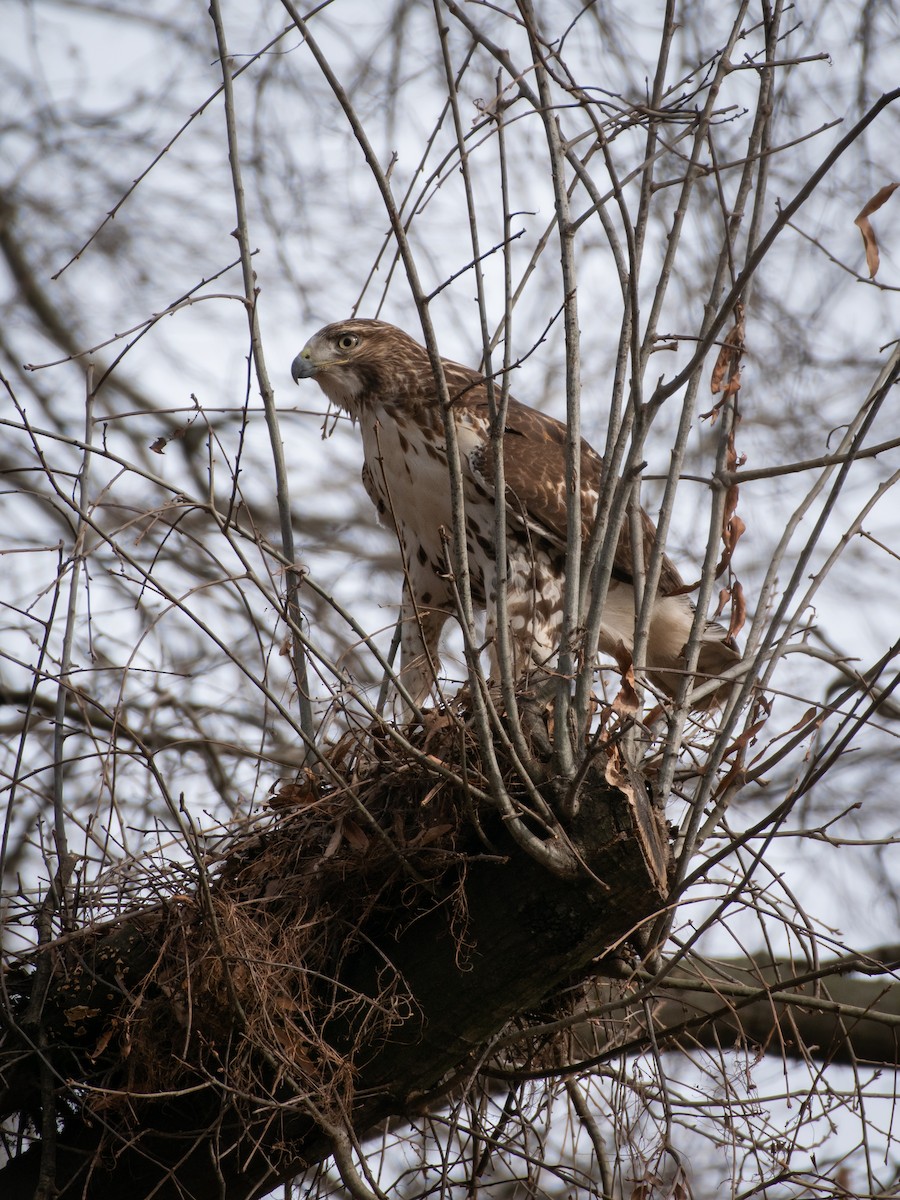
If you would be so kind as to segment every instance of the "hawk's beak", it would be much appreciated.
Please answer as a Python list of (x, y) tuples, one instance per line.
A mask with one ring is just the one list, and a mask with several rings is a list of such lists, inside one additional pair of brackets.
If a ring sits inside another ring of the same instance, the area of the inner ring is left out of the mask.
[(291, 366), (291, 375), (296, 384), (302, 379), (306, 379), (314, 377), (319, 369), (317, 365), (313, 362), (311, 352), (307, 346), (294, 359)]

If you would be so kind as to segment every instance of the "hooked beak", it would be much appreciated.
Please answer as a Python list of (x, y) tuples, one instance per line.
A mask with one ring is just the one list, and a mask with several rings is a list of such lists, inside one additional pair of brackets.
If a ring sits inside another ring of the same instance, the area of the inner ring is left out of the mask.
[(291, 366), (291, 374), (295, 383), (299, 383), (300, 379), (306, 379), (314, 377), (318, 370), (318, 366), (313, 363), (311, 353), (308, 347), (305, 347), (294, 359)]

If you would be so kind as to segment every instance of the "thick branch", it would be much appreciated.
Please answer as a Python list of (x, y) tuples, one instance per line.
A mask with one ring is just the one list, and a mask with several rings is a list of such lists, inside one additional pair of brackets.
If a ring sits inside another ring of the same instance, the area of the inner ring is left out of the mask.
[[(865, 969), (863, 962), (824, 962), (811, 980), (806, 964), (779, 961), (762, 966), (741, 962), (716, 964), (722, 977), (709, 980), (700, 988), (688, 977), (667, 980), (667, 996), (655, 1013), (660, 1038), (670, 1035), (680, 1043), (692, 1041), (715, 1049), (735, 1044), (760, 1046), (769, 1054), (853, 1064), (900, 1065), (900, 985), (890, 964), (883, 965), (881, 977), (866, 978), (848, 971)], [(805, 975), (808, 982), (794, 986), (792, 980)]]

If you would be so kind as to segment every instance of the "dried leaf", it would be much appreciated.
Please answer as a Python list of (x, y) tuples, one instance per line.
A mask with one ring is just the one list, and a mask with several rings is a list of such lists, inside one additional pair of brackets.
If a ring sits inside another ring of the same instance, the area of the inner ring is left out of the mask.
[(729, 638), (734, 639), (741, 631), (746, 621), (746, 602), (742, 585), (739, 581), (735, 580), (731, 589), (731, 618), (728, 631)]
[(725, 754), (725, 762), (733, 756), (733, 761), (727, 773), (719, 782), (713, 794), (716, 801), (731, 789), (743, 786), (746, 780), (746, 772), (745, 759), (747, 749), (755, 744), (756, 735), (765, 725), (769, 715), (766, 710), (763, 716), (742, 732), (731, 744)]
[(722, 539), (724, 548), (715, 573), (717, 579), (730, 565), (738, 541), (747, 528), (744, 522), (739, 516), (734, 515), (725, 524), (722, 534)]
[(370, 842), (368, 835), (351, 819), (345, 816), (341, 825), (341, 829), (344, 837), (350, 846), (358, 852), (363, 852), (368, 849)]
[(149, 447), (151, 451), (161, 455), (168, 443), (168, 437), (160, 436)]
[(622, 685), (612, 705), (612, 711), (621, 716), (629, 717), (634, 715), (640, 707), (639, 703), (631, 653), (622, 640), (611, 650), (621, 675)]
[(815, 721), (819, 725), (824, 719), (824, 715), (817, 705), (808, 708), (801, 718), (791, 728), (786, 731), (786, 734), (790, 734)]
[(96, 1061), (100, 1057), (107, 1047), (112, 1037), (115, 1030), (116, 1022), (113, 1022), (104, 1032), (98, 1040), (96, 1047), (89, 1055), (92, 1061)]
[(442, 838), (453, 830), (453, 826), (445, 823), (433, 826), (422, 831), (409, 841), (408, 846), (411, 848), (421, 848), (429, 845)]
[(90, 1007), (83, 1005), (77, 1005), (65, 1010), (64, 1014), (67, 1023), (71, 1026), (79, 1025), (84, 1021), (96, 1016), (100, 1014), (100, 1009)]
[(729, 520), (725, 531), (723, 535), (723, 540), (728, 548), (732, 553), (739, 539), (746, 530), (746, 524), (736, 513)]
[(270, 795), (267, 802), (270, 809), (277, 810), (295, 806), (305, 806), (315, 802), (319, 799), (317, 781), (315, 775), (307, 768), (303, 768), (297, 780), (278, 788), (277, 792)]
[[(736, 513), (739, 496), (739, 488), (737, 484), (733, 484), (726, 490), (722, 532), (723, 552), (715, 570), (715, 578), (719, 577), (729, 568), (738, 542), (746, 529), (746, 524)], [(728, 470), (734, 470), (739, 463), (734, 440), (734, 428), (729, 435), (726, 456), (726, 465)]]
[(322, 860), (330, 859), (337, 852), (342, 840), (342, 828), (340, 822), (334, 830), (325, 849), (322, 854)]
[(825, 721), (825, 711), (814, 705), (806, 710), (795, 724), (781, 733), (771, 741), (767, 743), (751, 761), (751, 765), (756, 764), (764, 755), (768, 755), (775, 744), (786, 739), (802, 729), (807, 733), (811, 733)]
[[(739, 301), (735, 306), (735, 322), (723, 340), (713, 371), (710, 384), (711, 393), (716, 395), (724, 391), (725, 398), (734, 395), (740, 388), (740, 363), (745, 347), (744, 307)], [(714, 417), (721, 406), (717, 404), (709, 415)]]
[(874, 278), (878, 270), (880, 262), (879, 250), (876, 235), (869, 219), (870, 215), (882, 207), (898, 187), (900, 182), (893, 182), (882, 187), (866, 204), (854, 220), (861, 233), (865, 248), (867, 265), (870, 278)]
[(691, 1195), (689, 1187), (680, 1169), (678, 1175), (673, 1184), (671, 1194), (672, 1200), (691, 1200)]
[[(344, 734), (339, 740), (329, 755), (329, 760), (333, 768), (337, 769), (342, 768), (350, 753), (356, 749), (358, 744), (358, 735), (354, 729)], [(378, 731), (373, 729), (373, 736), (377, 736)]]
[(449, 713), (434, 709), (425, 712), (423, 722), (425, 734), (423, 749), (427, 750), (435, 736), (454, 724), (456, 719)]
[[(755, 744), (756, 736), (765, 725), (770, 715), (768, 711), (764, 711), (762, 716), (757, 719), (747, 728), (742, 731), (731, 743), (725, 753), (724, 760), (726, 761), (734, 756), (734, 764), (732, 771), (739, 766), (743, 766), (746, 749)], [(721, 791), (727, 779), (716, 790)]]
[(629, 662), (628, 666), (622, 673), (622, 685), (613, 702), (613, 711), (620, 716), (634, 716), (638, 711), (640, 706), (634, 674), (633, 665)]
[(709, 384), (709, 389), (715, 397), (724, 391), (721, 400), (710, 408), (708, 413), (701, 413), (701, 420), (712, 420), (714, 426), (723, 405), (740, 391), (740, 362), (744, 355), (744, 306), (738, 301), (734, 308), (734, 323), (722, 341)]

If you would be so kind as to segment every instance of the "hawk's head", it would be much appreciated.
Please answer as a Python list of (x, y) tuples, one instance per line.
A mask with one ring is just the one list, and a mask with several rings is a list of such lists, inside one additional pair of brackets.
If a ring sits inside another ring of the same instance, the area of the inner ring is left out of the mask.
[(370, 396), (385, 400), (407, 401), (418, 395), (433, 378), (426, 350), (397, 327), (381, 321), (365, 319), (351, 319), (327, 325), (312, 337), (293, 361), (291, 371), (294, 380), (314, 378), (330, 401), (354, 415)]

